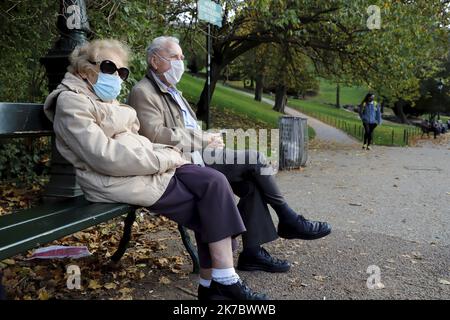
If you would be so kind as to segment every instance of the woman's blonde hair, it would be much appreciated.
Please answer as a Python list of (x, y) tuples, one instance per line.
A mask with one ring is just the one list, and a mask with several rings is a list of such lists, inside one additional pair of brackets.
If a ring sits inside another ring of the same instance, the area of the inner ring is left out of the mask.
[(70, 64), (68, 68), (69, 72), (74, 74), (84, 72), (93, 67), (93, 65), (88, 61), (96, 62), (98, 56), (101, 51), (106, 50), (113, 51), (119, 55), (125, 63), (127, 63), (130, 55), (130, 50), (127, 45), (124, 44), (117, 40), (109, 39), (104, 39), (102, 40), (94, 40), (90, 42), (86, 42), (82, 45), (74, 49), (69, 58)]

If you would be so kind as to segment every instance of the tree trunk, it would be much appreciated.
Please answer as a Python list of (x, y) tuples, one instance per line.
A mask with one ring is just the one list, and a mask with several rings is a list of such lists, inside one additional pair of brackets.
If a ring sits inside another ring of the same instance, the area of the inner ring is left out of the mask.
[(264, 78), (262, 74), (258, 74), (256, 77), (255, 96), (254, 100), (261, 102), (262, 100), (263, 89), (264, 83)]
[(393, 109), (394, 113), (400, 121), (402, 123), (409, 123), (409, 121), (406, 116), (403, 110), (404, 106), (408, 103), (407, 102), (401, 99), (394, 103), (394, 105)]
[[(198, 102), (197, 105), (197, 110), (196, 114), (198, 119), (205, 122), (207, 121), (207, 103), (208, 105), (207, 96), (207, 81), (205, 81), (205, 84)], [(211, 61), (211, 74), (210, 95), (210, 99), (212, 99), (216, 84), (219, 78), (222, 67), (213, 61)]]
[(340, 108), (340, 86), (341, 85), (337, 84), (336, 91), (336, 108)]
[(284, 110), (287, 102), (287, 98), (286, 93), (287, 89), (285, 85), (279, 84), (281, 85), (277, 85), (275, 99), (275, 104), (273, 108), (276, 112), (277, 111), (281, 113), (284, 113)]

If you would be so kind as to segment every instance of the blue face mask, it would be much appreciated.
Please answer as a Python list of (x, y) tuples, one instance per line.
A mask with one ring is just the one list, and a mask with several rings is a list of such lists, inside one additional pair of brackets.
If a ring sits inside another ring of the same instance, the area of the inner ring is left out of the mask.
[(101, 100), (106, 101), (110, 101), (115, 99), (120, 93), (123, 80), (118, 76), (99, 72), (97, 82), (92, 86), (96, 94)]

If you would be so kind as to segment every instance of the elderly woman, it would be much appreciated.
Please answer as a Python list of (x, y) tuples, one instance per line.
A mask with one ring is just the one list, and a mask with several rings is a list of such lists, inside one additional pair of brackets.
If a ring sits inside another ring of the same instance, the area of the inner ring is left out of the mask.
[(127, 80), (129, 73), (127, 66), (129, 51), (123, 44), (114, 40), (97, 40), (75, 49), (71, 56), (69, 69), (61, 83), (46, 99), (44, 107), (46, 114), (53, 123), (56, 136), (56, 145), (61, 155), (74, 165), (78, 182), (88, 200), (94, 202), (119, 202), (148, 207), (152, 212), (161, 214), (195, 231), (201, 266), (201, 278), (208, 282), (199, 287), (199, 299), (264, 300), (267, 296), (254, 292), (242, 282), (233, 267), (232, 238), (244, 232), (245, 228), (235, 203), (231, 189), (225, 177), (215, 170), (194, 165), (185, 160), (179, 150), (170, 146), (152, 143), (145, 137), (138, 134), (139, 123), (134, 109), (117, 101), (123, 81)]

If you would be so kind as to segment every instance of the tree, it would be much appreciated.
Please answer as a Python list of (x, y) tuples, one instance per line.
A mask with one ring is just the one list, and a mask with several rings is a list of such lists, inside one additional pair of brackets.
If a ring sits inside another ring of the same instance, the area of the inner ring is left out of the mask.
[[(443, 37), (448, 31), (441, 26), (448, 25), (448, 2), (438, 0), (386, 1), (375, 1), (379, 6), (382, 19), (380, 29), (370, 30), (366, 24), (369, 17), (367, 10), (373, 1), (360, 0), (352, 1), (309, 1), (305, 0), (287, 1), (250, 0), (246, 1), (220, 1), (225, 9), (222, 28), (213, 27), (213, 45), (211, 92), (214, 92), (215, 85), (223, 69), (241, 55), (265, 43), (275, 43), (299, 50), (312, 61), (318, 74), (345, 80), (338, 83), (344, 83), (350, 79), (352, 83), (365, 83), (387, 97), (403, 96), (412, 97), (418, 94), (418, 77), (435, 65), (435, 58), (443, 53)], [(205, 114), (206, 100), (206, 85), (198, 102), (198, 117), (203, 118)], [(196, 22), (195, 5), (191, 2), (191, 21)], [(192, 28), (188, 32), (201, 29), (197, 23), (191, 23)]]
[[(224, 1), (225, 11), (222, 28), (213, 28), (213, 53), (211, 69), (212, 76), (211, 83), (211, 92), (213, 92), (217, 81), (223, 68), (244, 53), (264, 43), (280, 43), (286, 38), (285, 45), (303, 45), (316, 48), (320, 51), (323, 46), (330, 48), (334, 46), (341, 46), (341, 39), (336, 39), (335, 43), (327, 44), (321, 40), (321, 35), (304, 33), (305, 25), (325, 22), (324, 16), (340, 8), (326, 1), (322, 1), (318, 4), (307, 1), (275, 1), (251, 0), (249, 1)], [(202, 119), (205, 115), (207, 93), (205, 85), (198, 103), (197, 115)]]
[(283, 113), (287, 102), (287, 94), (297, 96), (304, 96), (309, 91), (314, 91), (318, 90), (319, 84), (315, 76), (314, 70), (311, 67), (311, 63), (309, 58), (303, 54), (303, 52), (296, 47), (277, 44), (269, 45), (270, 48), (265, 56), (266, 59), (263, 63), (267, 65), (267, 71), (265, 77), (266, 80), (265, 87), (271, 91), (275, 91), (275, 99), (274, 110)]

